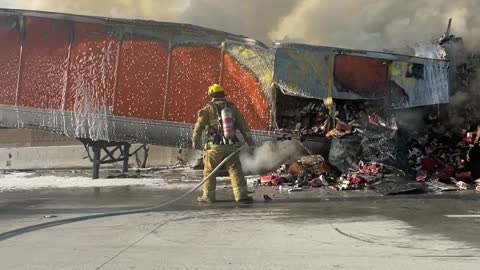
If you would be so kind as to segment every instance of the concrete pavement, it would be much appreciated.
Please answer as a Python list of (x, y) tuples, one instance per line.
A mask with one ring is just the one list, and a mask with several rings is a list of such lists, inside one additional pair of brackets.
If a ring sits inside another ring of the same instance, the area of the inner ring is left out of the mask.
[[(80, 222), (33, 232), (0, 242), (0, 261), (3, 269), (293, 269), (478, 269), (480, 245), (478, 232), (480, 204), (476, 195), (447, 197), (437, 196), (370, 197), (334, 198), (327, 200), (310, 198), (306, 200), (289, 198), (274, 200), (270, 203), (261, 202), (262, 192), (257, 190), (255, 197), (258, 201), (252, 205), (238, 205), (226, 201), (211, 205), (197, 205), (194, 195), (164, 210), (152, 213), (124, 216)], [(109, 189), (47, 190), (32, 192), (0, 193), (0, 225), (1, 231), (47, 221), (42, 216), (54, 214), (61, 218), (86, 214), (153, 205), (179, 195), (183, 190), (157, 191), (124, 187)], [(223, 188), (221, 196), (228, 199), (230, 190)], [(448, 217), (461, 214), (469, 217)]]

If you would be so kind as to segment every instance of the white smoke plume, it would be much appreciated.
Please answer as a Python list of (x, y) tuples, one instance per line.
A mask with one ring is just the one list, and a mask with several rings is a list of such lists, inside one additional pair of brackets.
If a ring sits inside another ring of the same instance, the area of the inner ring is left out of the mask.
[(463, 36), (469, 48), (480, 47), (480, 5), (477, 0), (417, 0), (413, 1), (381, 0), (261, 0), (119, 0), (0, 0), (0, 5), (9, 8), (20, 8), (113, 17), (144, 19), (190, 23), (247, 36), (265, 41), (290, 41), (330, 46), (336, 46), (359, 49), (383, 50), (384, 49), (405, 52), (417, 42), (439, 37), (445, 31), (448, 18), (453, 18), (452, 34)]
[(108, 17), (140, 19), (147, 19), (167, 21), (177, 21), (180, 15), (188, 4), (188, 0), (100, 0), (79, 0), (75, 1), (71, 0), (6, 0), (4, 7), (9, 8), (36, 10), (85, 15)]
[(259, 146), (253, 153), (241, 153), (240, 158), (244, 172), (251, 174), (259, 174), (268, 171), (276, 170), (282, 164), (289, 163), (298, 159), (307, 151), (295, 141), (284, 141), (278, 142), (268, 141)]
[(477, 0), (422, 0), (408, 1), (386, 0), (379, 1), (371, 0), (339, 0), (335, 1), (323, 0), (303, 0), (298, 3), (295, 8), (270, 34), (271, 38), (277, 40), (291, 40), (309, 43), (376, 50), (388, 49), (398, 51), (403, 51), (408, 47), (412, 47), (416, 42), (440, 36), (446, 29), (448, 18), (453, 18), (452, 32), (458, 36), (463, 36), (470, 46), (479, 46), (480, 28), (480, 20), (477, 15), (480, 11), (480, 6)]
[(298, 3), (298, 0), (191, 0), (189, 6), (181, 16), (182, 20), (185, 22), (247, 36), (268, 43), (272, 41), (269, 33), (281, 22), (282, 18), (288, 16)]

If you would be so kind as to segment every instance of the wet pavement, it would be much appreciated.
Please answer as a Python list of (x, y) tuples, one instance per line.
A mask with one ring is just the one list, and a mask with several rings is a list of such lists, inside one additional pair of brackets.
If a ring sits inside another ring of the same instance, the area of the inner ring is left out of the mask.
[[(256, 188), (254, 195), (256, 202), (250, 205), (237, 205), (231, 201), (231, 190), (225, 186), (219, 190), (220, 202), (210, 205), (201, 205), (195, 202), (196, 193), (164, 209), (153, 212), (84, 221), (36, 231), (5, 240), (0, 242), (0, 261), (3, 269), (290, 269), (298, 266), (307, 269), (478, 269), (480, 245), (478, 230), (480, 223), (480, 194), (452, 192), (444, 195), (416, 195), (382, 196), (361, 192), (333, 196), (325, 191), (313, 191), (296, 194), (281, 193), (272, 188)], [(59, 189), (0, 193), (0, 232), (53, 220), (89, 214), (131, 209), (157, 205), (184, 193), (184, 189), (162, 190), (137, 187)], [(274, 199), (270, 202), (262, 201), (265, 193)]]

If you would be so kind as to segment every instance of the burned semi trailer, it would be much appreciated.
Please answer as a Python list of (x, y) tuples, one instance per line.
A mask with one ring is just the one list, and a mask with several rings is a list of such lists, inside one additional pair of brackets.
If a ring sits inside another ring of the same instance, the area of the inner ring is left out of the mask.
[(229, 99), (237, 104), (257, 137), (270, 130), (272, 97), (269, 90), (272, 82), (273, 56), (270, 49), (260, 42), (240, 36), (190, 25), (130, 20), (122, 20), (42, 12), (0, 9), (0, 127), (39, 129), (78, 138), (93, 148), (96, 161), (102, 148), (115, 147), (121, 155), (117, 158), (108, 158), (99, 162), (110, 162), (127, 159), (125, 148), (131, 143), (148, 143), (180, 147), (188, 147), (197, 112), (208, 102), (206, 92), (210, 84), (221, 83), (228, 91)]
[[(279, 96), (310, 99), (316, 102), (329, 98), (336, 100), (382, 100), (391, 110), (449, 102), (448, 62), (393, 54), (310, 46), (299, 44), (279, 44), (269, 47), (260, 42), (245, 37), (186, 24), (114, 19), (43, 12), (0, 9), (0, 127), (38, 129), (78, 138), (93, 149), (94, 168), (98, 168), (99, 164), (121, 160), (128, 161), (128, 148), (131, 143), (154, 144), (184, 148), (189, 147), (192, 128), (198, 112), (207, 102), (206, 90), (212, 83), (219, 83), (227, 89), (228, 98), (240, 108), (258, 141), (288, 136), (293, 131), (279, 127), (278, 113), (286, 110)], [(119, 150), (116, 157), (109, 147)], [(107, 154), (101, 158), (102, 148)]]
[(187, 146), (191, 131), (191, 125), (196, 119), (196, 114), (207, 101), (206, 90), (212, 83), (221, 83), (229, 91), (229, 98), (239, 106), (252, 128), (261, 131), (269, 130), (271, 97), (269, 93), (272, 75), (272, 56), (265, 45), (250, 39), (226, 33), (188, 25), (90, 17), (40, 12), (9, 10), (0, 10), (0, 53), (1, 73), (0, 100), (2, 115), (0, 121), (2, 126), (24, 128), (42, 129), (74, 137), (94, 140), (157, 143), (175, 146)]

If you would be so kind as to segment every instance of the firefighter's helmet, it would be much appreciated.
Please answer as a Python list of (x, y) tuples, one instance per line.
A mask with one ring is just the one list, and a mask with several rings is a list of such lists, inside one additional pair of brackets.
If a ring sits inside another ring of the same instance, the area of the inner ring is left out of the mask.
[(217, 84), (212, 84), (208, 89), (208, 95), (212, 97), (217, 96), (224, 96), (224, 91), (223, 87)]

